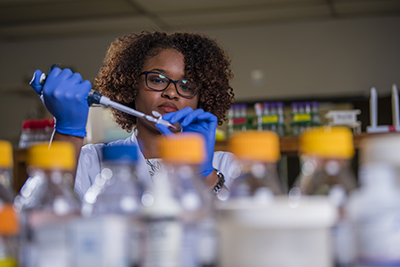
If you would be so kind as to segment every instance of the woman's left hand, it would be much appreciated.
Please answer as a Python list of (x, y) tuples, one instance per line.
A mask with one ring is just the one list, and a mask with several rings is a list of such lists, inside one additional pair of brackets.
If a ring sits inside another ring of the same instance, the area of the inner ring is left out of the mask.
[[(178, 122), (181, 126), (183, 132), (194, 132), (202, 134), (204, 136), (206, 143), (206, 159), (204, 163), (200, 166), (200, 176), (205, 177), (211, 174), (214, 169), (212, 165), (213, 158), (215, 145), (215, 138), (216, 130), (218, 123), (218, 118), (214, 115), (212, 113), (206, 112), (202, 109), (198, 109), (194, 110), (189, 107), (187, 107), (179, 111), (165, 114), (162, 118), (168, 121), (173, 124)], [(156, 126), (163, 135), (174, 134), (165, 126), (160, 124), (156, 124)]]

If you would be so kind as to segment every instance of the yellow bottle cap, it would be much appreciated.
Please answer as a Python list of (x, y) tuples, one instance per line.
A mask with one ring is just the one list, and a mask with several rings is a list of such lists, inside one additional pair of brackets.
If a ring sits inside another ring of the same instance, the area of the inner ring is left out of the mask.
[(46, 169), (53, 169), (70, 170), (74, 169), (76, 163), (74, 146), (70, 142), (54, 141), (49, 148), (49, 143), (44, 143), (38, 144), (33, 146), (28, 149), (28, 164), (39, 168)]
[(328, 158), (340, 158), (349, 159), (354, 156), (354, 152), (353, 135), (349, 128), (340, 126), (323, 126), (321, 127), (315, 127), (308, 129), (300, 136), (299, 143), (299, 152), (302, 154), (311, 154), (319, 157)]
[(0, 167), (5, 168), (11, 168), (13, 160), (12, 159), (12, 146), (10, 142), (2, 140), (0, 140)]
[(19, 227), (17, 215), (11, 204), (0, 204), (0, 235), (16, 235), (19, 231)]
[(164, 159), (165, 161), (173, 163), (198, 164), (202, 163), (205, 158), (205, 141), (203, 136), (199, 134), (195, 133), (182, 133), (178, 135), (173, 135), (161, 138), (159, 143), (160, 151), (160, 157)]
[(16, 267), (18, 266), (16, 260), (10, 257), (6, 257), (1, 259), (0, 260), (0, 267)]
[(229, 139), (228, 144), (229, 150), (239, 158), (243, 160), (255, 160), (267, 162), (275, 162), (279, 160), (280, 156), (280, 146), (279, 139), (278, 135), (274, 132), (270, 131), (248, 131), (244, 132), (239, 132), (235, 134)]

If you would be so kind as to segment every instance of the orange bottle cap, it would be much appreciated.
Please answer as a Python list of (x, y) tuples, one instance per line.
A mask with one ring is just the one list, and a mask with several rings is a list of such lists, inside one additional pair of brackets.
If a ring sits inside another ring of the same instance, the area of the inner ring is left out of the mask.
[(28, 153), (28, 164), (33, 166), (45, 169), (52, 169), (71, 170), (75, 167), (76, 163), (75, 154), (75, 148), (71, 143), (67, 142), (58, 141), (54, 141), (49, 148), (49, 143), (43, 143), (35, 145), (29, 148)]
[(308, 129), (300, 136), (299, 143), (299, 150), (301, 154), (311, 154), (319, 157), (328, 158), (340, 158), (349, 159), (353, 157), (354, 153), (353, 135), (350, 129), (346, 127), (338, 126), (322, 126)]
[(269, 131), (248, 131), (244, 132), (239, 132), (235, 134), (229, 139), (228, 144), (229, 150), (234, 154), (240, 159), (247, 160), (254, 160), (268, 162), (275, 162), (279, 160), (280, 156), (280, 149), (279, 136), (275, 132)]
[(160, 155), (166, 162), (176, 163), (195, 164), (199, 164), (203, 162), (205, 158), (205, 141), (203, 136), (197, 133), (180, 133), (182, 134), (161, 137), (159, 141)]
[(15, 235), (19, 232), (19, 228), (18, 217), (16, 212), (11, 204), (0, 204), (0, 235)]

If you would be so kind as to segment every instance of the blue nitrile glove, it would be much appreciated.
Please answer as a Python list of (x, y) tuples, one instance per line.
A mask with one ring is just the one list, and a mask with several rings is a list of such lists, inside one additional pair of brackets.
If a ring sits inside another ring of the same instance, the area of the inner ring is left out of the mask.
[(81, 75), (78, 73), (74, 73), (69, 69), (54, 68), (48, 75), (44, 85), (40, 85), (41, 71), (36, 70), (30, 84), (41, 97), (47, 110), (55, 117), (55, 128), (57, 132), (64, 134), (82, 137), (86, 136), (86, 125), (88, 116), (89, 106), (87, 100), (88, 94), (92, 87), (90, 81), (83, 81)]
[[(181, 110), (163, 115), (163, 119), (168, 121), (173, 124), (177, 122), (181, 125), (183, 132), (194, 132), (202, 134), (204, 136), (206, 143), (206, 158), (204, 163), (200, 167), (200, 176), (205, 177), (211, 174), (214, 169), (212, 164), (214, 152), (215, 142), (215, 138), (216, 130), (218, 122), (218, 118), (214, 115), (201, 109), (194, 110), (189, 107), (187, 107)], [(156, 124), (156, 126), (162, 134), (167, 135), (172, 133), (169, 128), (165, 126), (160, 124)]]
[(31, 85), (41, 98), (42, 94), (42, 92), (43, 86), (44, 85), (40, 84), (40, 78), (42, 74), (43, 73), (39, 70), (36, 70), (29, 84)]

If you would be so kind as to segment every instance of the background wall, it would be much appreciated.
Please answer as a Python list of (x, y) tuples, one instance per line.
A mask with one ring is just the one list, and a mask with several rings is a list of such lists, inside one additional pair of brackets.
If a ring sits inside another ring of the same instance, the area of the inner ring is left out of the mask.
[[(388, 95), (393, 83), (400, 84), (400, 17), (385, 17), (342, 20), (329, 20), (295, 23), (286, 23), (248, 27), (222, 28), (203, 31), (217, 39), (228, 51), (232, 59), (232, 65), (235, 77), (232, 82), (238, 102), (301, 98), (334, 97), (361, 95), (368, 96), (370, 88), (376, 86), (379, 95)], [(47, 39), (32, 41), (0, 43), (0, 139), (7, 139), (16, 144), (19, 136), (22, 119), (48, 116), (34, 92), (28, 84), (33, 72), (37, 68), (45, 72), (52, 63), (60, 63), (81, 73), (84, 78), (92, 81), (101, 65), (102, 59), (108, 46), (120, 34), (94, 37)]]

